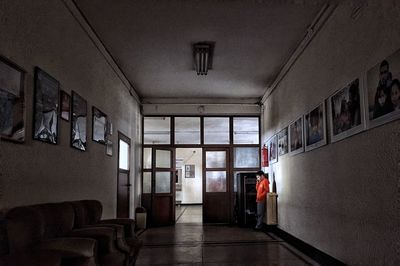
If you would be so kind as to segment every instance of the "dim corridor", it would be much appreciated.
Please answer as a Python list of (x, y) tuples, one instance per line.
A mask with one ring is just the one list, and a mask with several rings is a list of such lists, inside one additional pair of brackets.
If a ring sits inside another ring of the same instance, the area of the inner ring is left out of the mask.
[(143, 240), (144, 244), (137, 261), (136, 265), (242, 265), (319, 265), (303, 254), (272, 234), (268, 234), (247, 228), (242, 228), (224, 225), (215, 225), (185, 224), (181, 223), (174, 226), (152, 228), (147, 230), (139, 236)]

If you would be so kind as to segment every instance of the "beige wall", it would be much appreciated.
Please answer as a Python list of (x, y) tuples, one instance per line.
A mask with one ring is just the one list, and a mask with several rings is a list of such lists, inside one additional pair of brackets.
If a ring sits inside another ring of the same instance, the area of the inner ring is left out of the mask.
[[(279, 215), (279, 227), (309, 244), (350, 265), (399, 265), (399, 224), (400, 144), (400, 120), (374, 128), (343, 140), (300, 155), (282, 157), (274, 166), (277, 180)], [(324, 27), (317, 35), (277, 88), (265, 102), (263, 140), (268, 139), (298, 117), (317, 105), (337, 90), (346, 85), (356, 77), (364, 78), (365, 72), (384, 58), (400, 48), (400, 5), (395, 1), (369, 1), (356, 21), (350, 18), (353, 5), (343, 0)]]
[[(0, 54), (9, 58), (27, 71), (26, 84), (26, 143), (20, 144), (0, 141), (0, 209), (25, 204), (81, 199), (100, 199), (104, 206), (104, 217), (114, 217), (116, 212), (117, 139), (119, 130), (132, 139), (132, 154), (131, 158), (132, 172), (131, 176), (135, 194), (132, 194), (132, 206), (138, 204), (137, 196), (139, 185), (140, 131), (140, 116), (139, 106), (91, 40), (68, 10), (62, 0), (50, 1), (41, 0), (27, 1), (1, 0), (0, 5)], [(35, 66), (39, 66), (59, 81), (63, 89), (70, 93), (73, 89), (88, 101), (88, 152), (81, 152), (70, 147), (70, 122), (60, 121), (58, 146), (32, 140), (33, 72)], [(91, 108), (93, 104), (112, 119), (114, 132), (112, 139), (114, 143), (113, 157), (106, 156), (105, 147), (91, 140)]]

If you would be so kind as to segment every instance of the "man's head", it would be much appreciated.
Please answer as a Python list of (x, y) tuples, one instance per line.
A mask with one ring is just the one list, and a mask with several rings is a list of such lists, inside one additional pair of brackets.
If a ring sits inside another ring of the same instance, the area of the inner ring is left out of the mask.
[(386, 83), (387, 79), (388, 81), (389, 69), (389, 65), (388, 61), (384, 60), (383, 60), (380, 65), (380, 80), (382, 83)]
[(260, 171), (257, 172), (256, 176), (258, 180), (260, 180), (266, 177), (264, 172), (260, 170)]

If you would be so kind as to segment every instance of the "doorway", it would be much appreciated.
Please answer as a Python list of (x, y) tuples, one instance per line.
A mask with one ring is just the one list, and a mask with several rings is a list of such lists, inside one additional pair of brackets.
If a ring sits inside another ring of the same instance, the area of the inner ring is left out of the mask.
[(117, 185), (117, 218), (129, 218), (130, 202), (130, 193), (131, 189), (130, 176), (130, 147), (131, 139), (119, 132), (118, 133), (118, 162)]
[(175, 185), (176, 191), (176, 196), (175, 200), (176, 204), (176, 223), (194, 223), (198, 224), (203, 222), (203, 196), (202, 189), (203, 191), (202, 154), (202, 148), (176, 148), (176, 181)]

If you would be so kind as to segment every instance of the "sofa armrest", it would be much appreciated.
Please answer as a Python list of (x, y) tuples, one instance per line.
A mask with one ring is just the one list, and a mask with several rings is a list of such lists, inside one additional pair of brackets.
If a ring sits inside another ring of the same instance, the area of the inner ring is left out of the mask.
[(113, 228), (101, 227), (97, 227), (93, 228), (85, 228), (75, 229), (70, 232), (69, 231), (68, 237), (75, 237), (92, 238), (98, 241), (97, 242), (99, 252), (104, 253), (111, 253), (115, 251), (115, 247), (116, 233), (114, 229)]
[(88, 228), (97, 228), (101, 227), (112, 228), (115, 230), (116, 234), (116, 238), (124, 238), (125, 236), (124, 231), (124, 227), (123, 225), (115, 224), (111, 224), (104, 223), (100, 224), (96, 224), (86, 225), (81, 228), (83, 228), (87, 229)]
[(47, 239), (42, 241), (36, 245), (33, 249), (38, 250), (57, 251), (62, 253), (64, 257), (77, 257), (79, 256), (88, 258), (95, 257), (96, 253), (96, 240), (92, 239), (84, 238), (73, 238), (68, 237), (64, 238), (57, 238)]
[(55, 251), (46, 251), (41, 251), (33, 252), (25, 251), (21, 251), (16, 253), (3, 256), (0, 256), (0, 266), (24, 266), (28, 265), (33, 266), (60, 266), (62, 262), (62, 255)]
[(130, 237), (134, 236), (135, 224), (135, 220), (126, 218), (119, 218), (115, 219), (107, 219), (101, 220), (97, 223), (104, 224), (118, 224), (124, 226), (125, 236), (126, 237)]

